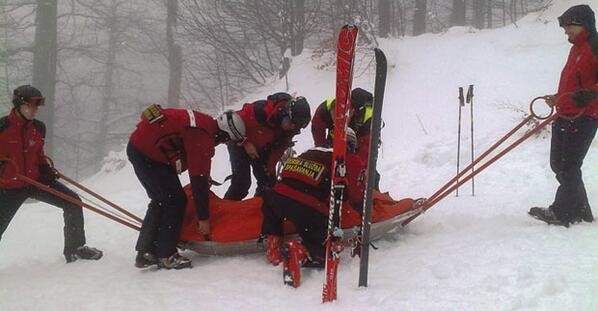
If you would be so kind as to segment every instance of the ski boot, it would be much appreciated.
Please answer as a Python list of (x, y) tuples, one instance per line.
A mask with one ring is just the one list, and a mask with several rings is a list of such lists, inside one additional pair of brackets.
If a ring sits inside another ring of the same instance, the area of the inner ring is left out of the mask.
[(135, 260), (135, 267), (142, 269), (145, 268), (158, 264), (158, 260), (155, 255), (149, 252), (141, 252), (141, 251), (137, 253)]
[(67, 263), (73, 262), (79, 259), (90, 260), (98, 260), (103, 257), (103, 252), (95, 248), (87, 246), (80, 246), (73, 250), (65, 251), (64, 255)]
[(274, 266), (278, 266), (283, 260), (280, 249), (282, 245), (282, 237), (275, 235), (268, 235), (266, 238), (266, 257), (268, 261)]
[(284, 284), (296, 288), (300, 286), (301, 278), (301, 268), (302, 264), (306, 261), (309, 256), (307, 249), (300, 242), (296, 240), (292, 240), (287, 242), (283, 245), (281, 253), (283, 258), (283, 278)]
[(191, 260), (181, 255), (177, 252), (174, 253), (174, 254), (169, 257), (165, 258), (159, 258), (157, 263), (159, 268), (168, 270), (173, 269), (178, 270), (186, 268), (192, 268), (192, 264)]
[(532, 217), (539, 220), (546, 222), (547, 224), (564, 226), (565, 227), (569, 227), (569, 222), (567, 221), (562, 221), (556, 217), (556, 216), (553, 211), (549, 208), (536, 207), (532, 207), (529, 211), (528, 214)]

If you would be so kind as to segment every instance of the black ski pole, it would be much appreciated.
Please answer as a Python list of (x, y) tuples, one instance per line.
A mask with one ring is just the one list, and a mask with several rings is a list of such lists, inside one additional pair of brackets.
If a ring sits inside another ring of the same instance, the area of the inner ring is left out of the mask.
[[(466, 97), (466, 102), (470, 104), (470, 117), (471, 139), (471, 163), (473, 163), (474, 159), (474, 118), (473, 109), (474, 101), (473, 99), (474, 95), (473, 93), (474, 85), (469, 85), (468, 91)], [(475, 180), (473, 175), (472, 178), (472, 196), (475, 196)], [(473, 174), (474, 168), (473, 164), (471, 169)]]
[[(460, 151), (461, 131), (462, 108), (464, 106), (465, 102), (464, 103), (463, 88), (459, 86), (459, 100), (458, 121), (458, 132), (457, 153), (457, 174), (459, 173), (460, 169)], [(459, 192), (459, 188), (457, 188), (456, 191), (456, 195), (458, 198)]]

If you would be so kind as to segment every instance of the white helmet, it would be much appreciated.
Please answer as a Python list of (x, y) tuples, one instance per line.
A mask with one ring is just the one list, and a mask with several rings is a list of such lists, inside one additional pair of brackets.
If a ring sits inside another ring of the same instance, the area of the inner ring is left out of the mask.
[(225, 131), (233, 141), (240, 141), (245, 139), (246, 133), (245, 125), (242, 119), (238, 114), (231, 110), (228, 110), (216, 118), (217, 123), (220, 130)]

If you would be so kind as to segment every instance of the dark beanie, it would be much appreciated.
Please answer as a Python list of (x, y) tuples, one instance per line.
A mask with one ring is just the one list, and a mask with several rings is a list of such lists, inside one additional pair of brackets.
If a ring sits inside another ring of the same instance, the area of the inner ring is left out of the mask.
[(576, 25), (583, 26), (588, 32), (592, 36), (597, 35), (597, 32), (595, 22), (595, 15), (592, 9), (587, 5), (577, 5), (570, 8), (563, 13), (558, 19), (560, 27), (571, 25)]

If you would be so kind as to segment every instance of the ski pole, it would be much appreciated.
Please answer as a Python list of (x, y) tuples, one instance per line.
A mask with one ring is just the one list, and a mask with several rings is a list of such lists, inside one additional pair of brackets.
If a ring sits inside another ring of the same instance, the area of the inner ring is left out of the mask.
[[(559, 96), (555, 101), (555, 105), (549, 105), (550, 109), (550, 113), (545, 116), (540, 116), (534, 112), (534, 103), (539, 100), (543, 100), (548, 103), (548, 100), (553, 96), (544, 96), (533, 99), (530, 104), (530, 114), (510, 131), (496, 142), (491, 147), (478, 157), (467, 167), (439, 189), (423, 203), (422, 211), (402, 222), (401, 225), (404, 226), (432, 207), (463, 184), (486, 168), (534, 134), (538, 132), (557, 118), (564, 118), (564, 116), (554, 112), (554, 108), (560, 102), (560, 98), (570, 95), (570, 92)], [(484, 164), (460, 181), (456, 181), (468, 172), (472, 166), (480, 162), (501, 145), (526, 124), (534, 118), (544, 121), (534, 127), (517, 140), (505, 148), (497, 155), (484, 163)], [(585, 109), (577, 115), (572, 118), (578, 117), (584, 113)]]
[[(463, 88), (459, 86), (459, 99), (458, 120), (458, 131), (457, 152), (457, 162), (456, 166), (457, 174), (459, 173), (460, 169), (460, 152), (461, 130), (462, 108), (464, 105)], [(457, 198), (459, 194), (458, 187), (456, 191)]]
[[(474, 85), (469, 85), (466, 102), (470, 104), (470, 118), (471, 140), (471, 163), (473, 163), (474, 159), (474, 121), (473, 106), (474, 102), (473, 99), (474, 95), (473, 93)], [(473, 175), (472, 178), (472, 196), (475, 196), (475, 181)], [(474, 169), (474, 165), (472, 165), (471, 170), (473, 174)]]

